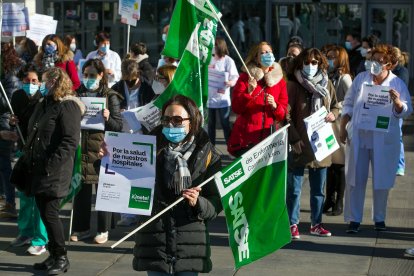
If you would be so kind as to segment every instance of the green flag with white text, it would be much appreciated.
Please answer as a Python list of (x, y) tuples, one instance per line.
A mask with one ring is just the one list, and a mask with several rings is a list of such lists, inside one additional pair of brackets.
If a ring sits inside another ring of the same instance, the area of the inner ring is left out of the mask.
[[(213, 11), (209, 7), (207, 1), (209, 1), (215, 10), (220, 19), (221, 15), (211, 2), (210, 0), (178, 0), (175, 5), (173, 13), (171, 18), (170, 25), (164, 49), (161, 54), (170, 57), (180, 59), (184, 51), (196, 25), (200, 22), (204, 25), (206, 21), (212, 21), (217, 27), (217, 21)], [(214, 40), (211, 45), (210, 50), (214, 44)]]
[(269, 254), (284, 246), (291, 241), (290, 225), (286, 205), (287, 151), (287, 126), (276, 132), (247, 152), (215, 176), (215, 180), (220, 194), (226, 218), (230, 244), (237, 269)]

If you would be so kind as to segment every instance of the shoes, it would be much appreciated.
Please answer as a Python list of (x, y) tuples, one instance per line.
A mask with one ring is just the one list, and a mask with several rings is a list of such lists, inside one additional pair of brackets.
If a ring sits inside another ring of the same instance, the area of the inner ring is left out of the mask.
[(120, 218), (122, 219), (117, 222), (117, 226), (126, 227), (132, 226), (136, 224), (137, 222), (137, 220), (135, 216), (133, 217), (125, 216), (127, 217)]
[(383, 222), (375, 222), (374, 229), (374, 230), (379, 231), (385, 231), (386, 229), (385, 222), (381, 221)]
[(67, 272), (70, 266), (70, 264), (67, 255), (61, 255), (63, 256), (56, 257), (54, 263), (48, 270), (48, 275), (57, 275), (62, 274)]
[(44, 245), (42, 246), (35, 246), (34, 245), (30, 246), (27, 250), (27, 252), (31, 255), (39, 256), (40, 255), (46, 252), (47, 251), (45, 246)]
[(108, 240), (108, 231), (106, 232), (98, 232), (94, 239), (96, 243), (101, 244), (106, 243)]
[(414, 248), (409, 248), (405, 250), (405, 253), (409, 255), (414, 257)]
[(31, 237), (27, 237), (19, 235), (16, 239), (11, 242), (11, 246), (14, 247), (19, 247), (30, 244), (30, 243), (32, 239)]
[(16, 210), (15, 206), (12, 205), (8, 203), (6, 203), (2, 208), (0, 214), (0, 218), (17, 218), (18, 215)]
[(353, 233), (357, 233), (361, 230), (359, 230), (360, 223), (351, 221), (346, 232), (351, 234)]
[(398, 168), (396, 174), (398, 176), (404, 176), (405, 174), (405, 170), (402, 168)]
[(310, 228), (310, 234), (313, 235), (323, 237), (329, 237), (331, 236), (331, 232), (323, 228), (322, 224), (320, 223)]
[(292, 239), (300, 239), (300, 236), (297, 225), (295, 224), (294, 224), (290, 226), (291, 236)]
[(90, 230), (85, 230), (87, 231), (77, 232), (73, 232), (70, 237), (70, 240), (74, 242), (77, 242), (88, 238), (92, 235), (90, 235)]
[(328, 213), (327, 215), (334, 216), (338, 216), (342, 214), (343, 212), (343, 203), (342, 199), (337, 199), (337, 200), (332, 210), (332, 213)]
[(334, 207), (335, 206), (335, 202), (331, 201), (333, 200), (326, 199), (324, 203), (323, 209), (323, 213), (328, 213), (330, 209)]
[(37, 270), (47, 270), (52, 267), (55, 261), (55, 259), (52, 255), (48, 255), (50, 256), (44, 261), (40, 263), (35, 263), (33, 266), (34, 269)]

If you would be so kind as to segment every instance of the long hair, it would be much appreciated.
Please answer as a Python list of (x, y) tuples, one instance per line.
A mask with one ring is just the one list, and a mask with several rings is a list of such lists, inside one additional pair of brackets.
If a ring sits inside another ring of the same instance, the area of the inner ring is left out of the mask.
[(172, 80), (177, 69), (177, 67), (173, 65), (163, 65), (157, 69), (157, 73), (162, 76), (166, 78), (168, 82), (168, 84), (171, 83)]
[(103, 76), (101, 80), (100, 81), (99, 86), (104, 88), (108, 87), (108, 77), (106, 73), (105, 67), (103, 63), (100, 59), (88, 59), (84, 64), (82, 68), (82, 75), (84, 72), (86, 67), (92, 66), (93, 67), (97, 70), (98, 74), (104, 73), (103, 74)]
[(77, 40), (76, 39), (73, 35), (68, 34), (68, 36), (67, 34), (64, 38), (64, 44), (69, 50), (73, 39)]
[(8, 73), (13, 72), (14, 69), (18, 69), (23, 63), (21, 59), (19, 57), (13, 46), (13, 44), (8, 42), (9, 43), (1, 43), (1, 61), (2, 74), (4, 73)]
[(131, 78), (139, 78), (141, 75), (141, 71), (138, 64), (135, 60), (127, 59), (123, 61), (122, 60), (121, 66), (122, 80), (128, 80)]
[(320, 50), (316, 48), (307, 48), (302, 51), (294, 60), (294, 70), (301, 70), (303, 69), (303, 65), (305, 61), (311, 61), (312, 57), (317, 60), (319, 61), (318, 64), (318, 69), (325, 70), (325, 72), (328, 67), (328, 65), (327, 60)]
[(29, 58), (29, 61), (30, 63), (38, 52), (38, 47), (35, 43), (34, 41), (29, 38), (25, 37), (20, 41), (20, 45), (22, 45), (24, 52)]
[(42, 63), (42, 59), (45, 54), (44, 50), (48, 40), (53, 41), (57, 46), (57, 51), (58, 61), (63, 62), (68, 61), (69, 59), (68, 52), (71, 50), (69, 50), (58, 36), (54, 34), (49, 34), (43, 39), (42, 43), (42, 47), (40, 47), (39, 51), (35, 58), (35, 63), (39, 65), (43, 64)]
[(229, 54), (228, 48), (226, 42), (224, 38), (218, 37), (215, 42), (215, 49), (217, 54), (219, 58), (221, 58)]
[(330, 48), (327, 53), (328, 53), (332, 51), (336, 53), (338, 63), (338, 67), (336, 68), (338, 71), (340, 75), (349, 74), (351, 74), (350, 69), (348, 54), (345, 48), (344, 48), (340, 46), (335, 46), (331, 48)]
[(53, 89), (53, 100), (58, 101), (64, 97), (67, 96), (71, 95), (71, 96), (75, 95), (75, 93), (72, 89), (72, 82), (67, 73), (58, 67), (53, 67), (45, 70), (44, 74), (43, 72), (43, 77), (46, 77), (47, 81), (54, 80), (55, 82)]
[(248, 53), (248, 55), (245, 61), (245, 63), (247, 67), (257, 66), (261, 67), (260, 66), (257, 62), (257, 57), (258, 57), (260, 53), (259, 52), (262, 46), (266, 45), (270, 47), (272, 50), (272, 47), (269, 42), (263, 41), (251, 47)]

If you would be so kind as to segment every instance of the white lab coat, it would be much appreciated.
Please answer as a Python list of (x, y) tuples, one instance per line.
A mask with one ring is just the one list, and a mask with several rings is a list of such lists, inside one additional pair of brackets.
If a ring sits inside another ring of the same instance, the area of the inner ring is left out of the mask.
[[(374, 189), (391, 189), (395, 183), (396, 173), (400, 152), (400, 135), (399, 118), (404, 118), (410, 115), (412, 112), (411, 100), (409, 92), (404, 82), (390, 71), (388, 76), (381, 85), (388, 86), (400, 93), (400, 99), (403, 103), (403, 111), (399, 114), (393, 109), (394, 116), (391, 116), (389, 131), (388, 133), (376, 132), (373, 133), (373, 163), (376, 170), (373, 171), (373, 183)], [(350, 137), (350, 142), (347, 146), (345, 162), (345, 167), (346, 181), (348, 185), (355, 186), (355, 174), (360, 140), (359, 139), (359, 125), (354, 119), (361, 108), (363, 104), (361, 90), (363, 83), (373, 84), (373, 77), (369, 72), (365, 71), (357, 75), (345, 97), (343, 104), (342, 116), (347, 114), (352, 118), (347, 127), (348, 133)]]
[(108, 87), (110, 88), (117, 82), (121, 79), (121, 61), (120, 57), (117, 52), (115, 52), (109, 49), (105, 56), (103, 56), (103, 57), (98, 54), (98, 50), (96, 50), (91, 52), (87, 55), (86, 60), (93, 59), (101, 59), (106, 69), (111, 69), (115, 72), (114, 73), (113, 75), (108, 75)]

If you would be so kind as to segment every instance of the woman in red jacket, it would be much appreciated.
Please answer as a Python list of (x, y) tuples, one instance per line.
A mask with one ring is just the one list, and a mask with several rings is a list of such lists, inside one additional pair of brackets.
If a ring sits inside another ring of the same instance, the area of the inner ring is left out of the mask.
[(272, 48), (268, 42), (261, 42), (251, 48), (245, 62), (252, 77), (251, 79), (246, 72), (246, 68), (242, 67), (242, 72), (233, 90), (232, 103), (232, 110), (238, 115), (228, 142), (228, 152), (233, 155), (238, 157), (271, 134), (272, 128), (276, 127), (278, 122), (284, 121), (287, 113), (288, 98), (286, 84), (283, 78), (283, 73), (279, 64), (275, 63)]
[(73, 85), (73, 91), (80, 87), (80, 82), (77, 71), (76, 66), (73, 60), (73, 53), (66, 47), (62, 41), (57, 35), (53, 34), (49, 34), (44, 38), (42, 42), (42, 46), (39, 50), (38, 54), (34, 58), (34, 62), (40, 72), (43, 72), (47, 69), (53, 67), (58, 67), (67, 73), (71, 80)]

